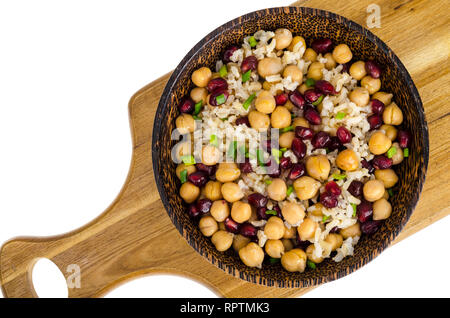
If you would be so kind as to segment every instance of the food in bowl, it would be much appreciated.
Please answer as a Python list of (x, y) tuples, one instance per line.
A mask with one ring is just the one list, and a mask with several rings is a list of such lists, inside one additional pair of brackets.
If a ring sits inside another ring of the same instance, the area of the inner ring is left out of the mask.
[(411, 137), (407, 131), (397, 128), (403, 121), (402, 109), (393, 101), (393, 94), (381, 91), (381, 67), (374, 61), (354, 61), (351, 49), (344, 43), (335, 44), (329, 39), (313, 39), (309, 48), (304, 38), (286, 29), (278, 29), (274, 32), (261, 30), (245, 38), (241, 46), (234, 45), (226, 49), (221, 60), (217, 61), (214, 71), (205, 66), (194, 71), (191, 77), (194, 87), (178, 106), (180, 113), (175, 122), (177, 130), (188, 139), (177, 144), (173, 152), (173, 158), (180, 163), (175, 170), (181, 182), (180, 195), (188, 205), (187, 212), (196, 221), (202, 234), (209, 238), (219, 252), (234, 250), (246, 266), (261, 268), (265, 259), (270, 263), (280, 263), (285, 270), (292, 272), (302, 272), (308, 267), (313, 269), (327, 257), (338, 262), (351, 254), (361, 235), (372, 235), (392, 213), (390, 199), (394, 194), (393, 188), (399, 180), (393, 166), (401, 164), (408, 155)]

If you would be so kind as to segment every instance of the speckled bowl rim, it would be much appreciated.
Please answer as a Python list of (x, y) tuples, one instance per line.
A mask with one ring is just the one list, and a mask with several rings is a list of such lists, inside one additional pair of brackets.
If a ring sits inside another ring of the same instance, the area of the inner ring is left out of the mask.
[[(372, 260), (388, 247), (393, 240), (397, 237), (410, 218), (418, 202), (425, 180), (429, 157), (429, 135), (422, 102), (419, 94), (409, 73), (401, 61), (395, 54), (384, 42), (371, 32), (360, 25), (346, 18), (328, 11), (313, 8), (294, 6), (276, 7), (254, 11), (232, 20), (215, 29), (195, 45), (186, 55), (173, 72), (163, 92), (156, 113), (165, 112), (173, 89), (186, 67), (201, 48), (216, 39), (216, 37), (237, 24), (241, 24), (256, 15), (279, 10), (295, 10), (304, 15), (317, 15), (344, 25), (348, 28), (361, 34), (387, 54), (392, 59), (410, 90), (412, 99), (422, 125), (423, 166), (419, 169), (417, 193), (410, 202), (400, 223), (390, 234), (386, 235), (379, 248), (362, 258), (357, 263), (320, 279), (302, 278), (294, 277), (295, 284), (282, 284), (277, 287), (290, 287), (295, 288), (313, 286), (339, 279), (357, 270)], [(160, 149), (154, 146), (160, 137), (161, 122), (155, 120), (153, 128), (152, 147), (153, 169), (158, 190), (162, 201), (170, 218), (179, 232), (198, 253), (206, 258), (211, 263), (234, 276), (250, 282), (268, 286), (275, 286), (264, 279), (250, 275), (243, 275), (236, 271), (225, 270), (207, 251), (207, 247), (200, 244), (192, 244), (189, 239), (189, 235), (183, 229), (169, 202), (167, 195), (164, 189), (162, 177), (158, 172), (160, 168), (159, 161), (154, 159), (160, 157)]]

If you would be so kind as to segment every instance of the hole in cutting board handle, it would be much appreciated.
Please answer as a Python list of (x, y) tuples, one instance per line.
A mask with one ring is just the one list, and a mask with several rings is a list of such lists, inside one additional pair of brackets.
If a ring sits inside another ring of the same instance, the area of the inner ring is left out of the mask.
[(32, 281), (36, 294), (41, 298), (68, 298), (68, 288), (66, 280), (64, 276), (60, 270), (55, 263), (50, 260), (46, 258), (40, 258), (33, 267), (32, 272)]

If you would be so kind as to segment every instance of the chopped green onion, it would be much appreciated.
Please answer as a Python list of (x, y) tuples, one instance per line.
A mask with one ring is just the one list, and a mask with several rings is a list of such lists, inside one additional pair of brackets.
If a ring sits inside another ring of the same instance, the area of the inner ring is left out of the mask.
[(197, 103), (195, 105), (194, 115), (195, 115), (199, 114), (202, 108), (203, 101), (202, 100)]
[(346, 178), (347, 176), (344, 174), (334, 174), (332, 175), (333, 179), (337, 180), (341, 180)]
[(248, 41), (250, 46), (253, 48), (254, 46), (255, 48), (257, 44), (257, 40), (253, 37), (255, 36), (251, 36)]
[(218, 147), (218, 139), (216, 135), (212, 134), (210, 137), (210, 144), (211, 144), (216, 147)]
[(395, 194), (394, 193), (392, 189), (388, 189), (387, 191), (390, 197), (391, 197)]
[(322, 222), (324, 223), (331, 217), (329, 216), (328, 216), (324, 215), (322, 219)]
[(267, 210), (265, 213), (265, 214), (270, 215), (275, 215), (275, 217), (278, 213), (276, 211), (272, 210)]
[(186, 156), (181, 156), (181, 159), (186, 166), (193, 165), (196, 163), (195, 159), (193, 155), (184, 155)]
[(196, 120), (201, 120), (201, 117), (197, 116), (198, 115), (193, 115), (193, 118)]
[(261, 149), (257, 149), (256, 151), (257, 161), (259, 166), (264, 166), (264, 153)]
[(387, 156), (388, 158), (392, 158), (397, 152), (397, 151), (396, 147), (391, 147), (387, 152)]
[(221, 94), (217, 96), (216, 99), (217, 105), (221, 105), (225, 103), (226, 99), (224, 94)]
[(279, 150), (283, 153), (287, 151), (287, 148), (282, 148)]
[(266, 185), (270, 185), (272, 182), (272, 180), (271, 179), (267, 179), (264, 181)]
[(234, 161), (236, 159), (237, 151), (237, 141), (234, 141), (230, 143), (228, 150), (227, 155), (229, 158), (233, 158)]
[(220, 68), (219, 73), (222, 78), (226, 76), (228, 74), (227, 67), (228, 66), (224, 65)]
[(315, 268), (316, 270), (316, 264), (313, 262), (309, 260), (307, 262), (308, 267), (314, 270)]
[(181, 183), (185, 183), (187, 180), (187, 174), (188, 172), (185, 168), (184, 170), (180, 172), (180, 179)]
[(409, 157), (409, 149), (408, 148), (404, 148), (403, 151), (404, 158), (405, 157)]
[(320, 104), (324, 98), (324, 95), (321, 95), (316, 101), (311, 104), (315, 106), (316, 106)]
[(288, 196), (293, 193), (294, 187), (292, 185), (290, 185), (287, 190), (286, 195)]
[(346, 114), (345, 112), (338, 112), (335, 117), (336, 119), (341, 120), (345, 118)]
[(225, 118), (221, 118), (222, 121), (227, 121), (228, 119), (226, 116)]
[(274, 148), (272, 148), (271, 152), (274, 157), (277, 158), (281, 157), (282, 155), (282, 154), (281, 150)]
[(311, 87), (315, 85), (315, 80), (311, 78), (308, 78), (305, 83), (307, 86), (307, 87)]
[(248, 99), (244, 102), (243, 107), (245, 110), (249, 110), (248, 109), (251, 104), (253, 100), (256, 96), (256, 94), (254, 93), (248, 98), (246, 98)]
[(291, 126), (286, 127), (282, 129), (282, 133), (283, 133), (287, 132), (292, 131), (294, 130), (294, 126), (291, 125)]
[(350, 203), (353, 209), (353, 215), (351, 216), (355, 217), (356, 215), (357, 208), (356, 204), (352, 203)]
[(242, 77), (242, 83), (244, 83), (248, 81), (250, 79), (251, 75), (251, 70), (249, 70), (243, 74)]
[(271, 258), (273, 257), (269, 258), (269, 263), (271, 264), (275, 264), (279, 262), (281, 260), (278, 258)]

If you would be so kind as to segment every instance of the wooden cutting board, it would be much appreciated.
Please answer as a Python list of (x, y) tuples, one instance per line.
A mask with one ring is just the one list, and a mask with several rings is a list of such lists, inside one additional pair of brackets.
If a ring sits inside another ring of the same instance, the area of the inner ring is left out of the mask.
[[(153, 120), (159, 99), (170, 73), (139, 90), (131, 99), (129, 105), (129, 114), (133, 143), (133, 154), (129, 175), (118, 197), (98, 218), (78, 230), (59, 236), (43, 238), (17, 238), (6, 243), (2, 248), (0, 256), (0, 282), (5, 297), (36, 297), (31, 280), (32, 267), (38, 258), (45, 257), (53, 261), (67, 278), (71, 274), (66, 272), (69, 264), (77, 264), (81, 270), (81, 288), (69, 288), (69, 297), (95, 297), (103, 295), (119, 284), (145, 274), (170, 273), (187, 276), (208, 286), (220, 296), (233, 297), (292, 297), (301, 295), (311, 289), (284, 289), (260, 286), (243, 281), (226, 274), (205, 260), (191, 248), (175, 229), (165, 211), (158, 194), (153, 175), (151, 155), (151, 143)], [(396, 241), (401, 240), (449, 214), (450, 210), (450, 169), (449, 154), (450, 106), (449, 100), (450, 82), (448, 58), (450, 49), (449, 19), (446, 1), (426, 0), (393, 1), (389, 0), (341, 1), (310, 0), (298, 2), (294, 4), (332, 11), (366, 26), (368, 4), (379, 4), (381, 11), (381, 28), (370, 29), (391, 47), (409, 70), (422, 98), (430, 131), (430, 160), (426, 183), (419, 203), (408, 224)]]

